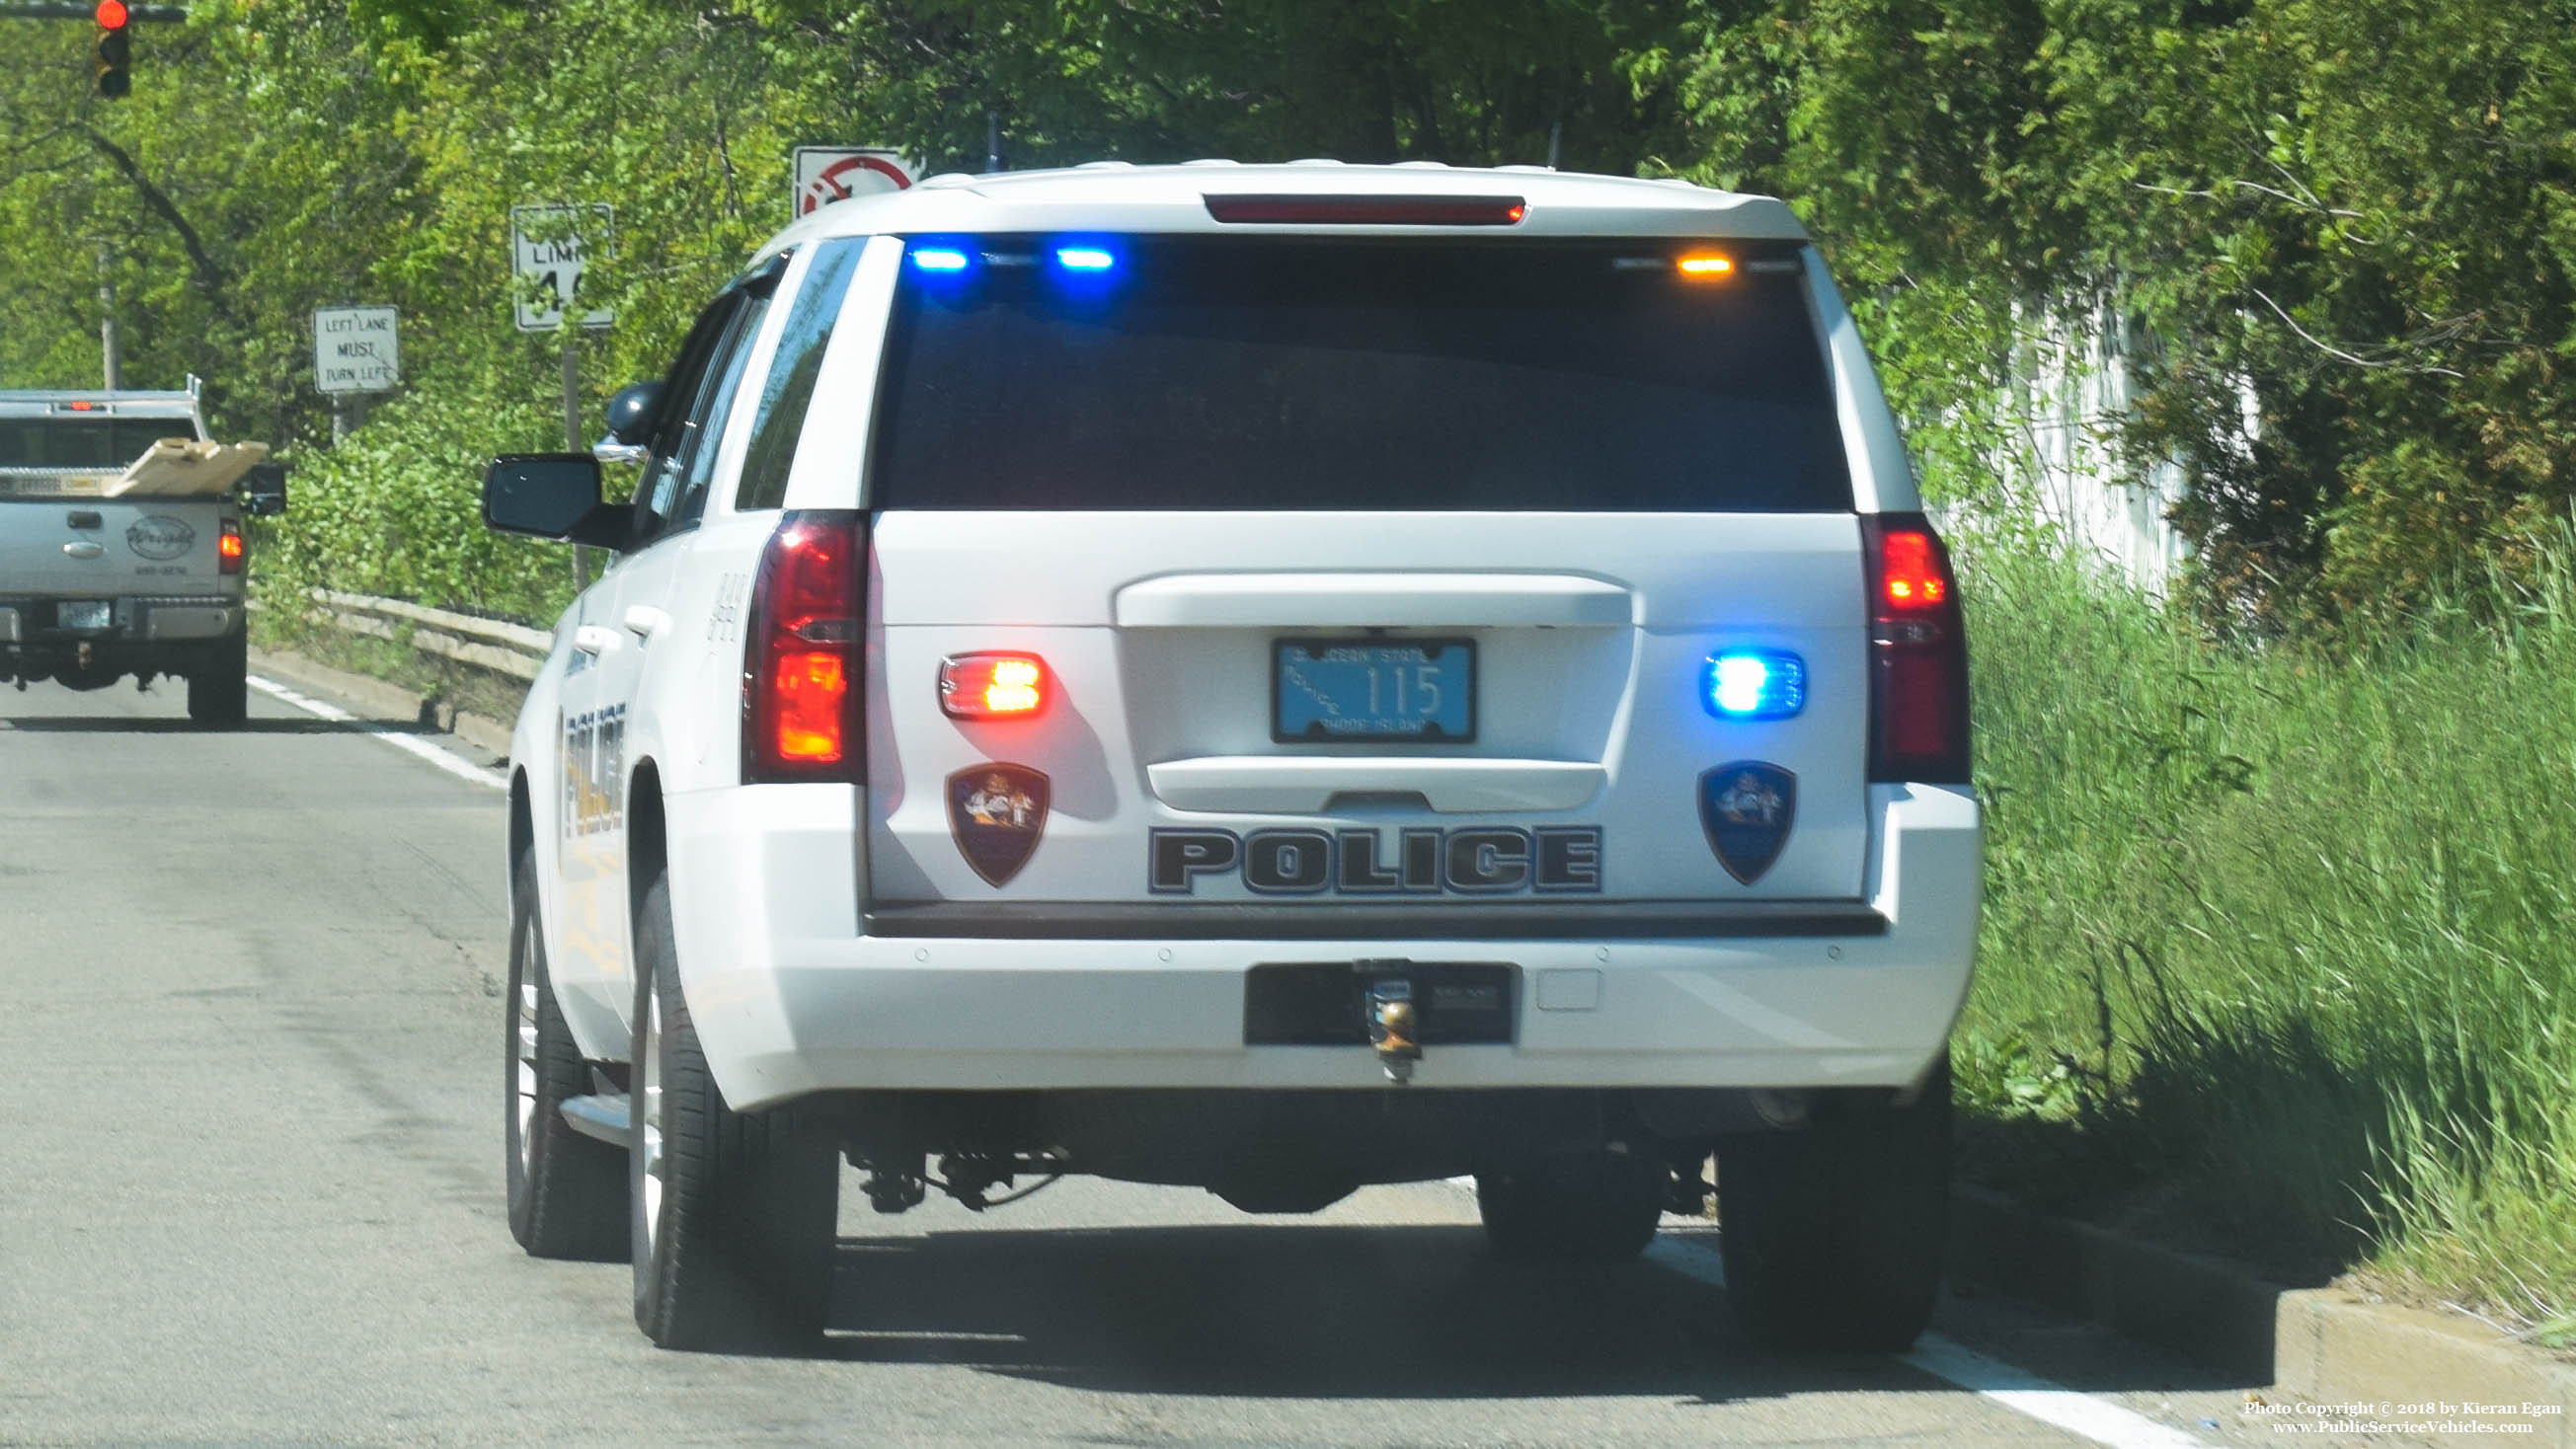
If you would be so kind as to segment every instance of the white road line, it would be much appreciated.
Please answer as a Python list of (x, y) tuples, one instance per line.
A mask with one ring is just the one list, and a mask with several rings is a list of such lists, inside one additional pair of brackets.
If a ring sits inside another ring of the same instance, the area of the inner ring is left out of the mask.
[(253, 675), (248, 678), (249, 685), (291, 706), (329, 721), (351, 724), (382, 742), (415, 756), (456, 777), (488, 787), (507, 790), (509, 781), (501, 773), (477, 766), (414, 736), (363, 721), (338, 707), (307, 696), (268, 679)]
[[(1985, 1397), (2001, 1405), (2113, 1449), (2211, 1449), (2203, 1441), (2101, 1398), (2071, 1389), (1975, 1351), (1940, 1334), (1927, 1332), (1898, 1361)], [(1661, 1236), (1647, 1247), (1645, 1258), (1671, 1271), (1723, 1288), (1723, 1264), (1711, 1251)]]
[(1939, 1334), (1926, 1333), (1901, 1361), (2028, 1415), (2116, 1449), (2208, 1449), (2203, 1441), (2097, 1397), (2070, 1389), (1974, 1351)]

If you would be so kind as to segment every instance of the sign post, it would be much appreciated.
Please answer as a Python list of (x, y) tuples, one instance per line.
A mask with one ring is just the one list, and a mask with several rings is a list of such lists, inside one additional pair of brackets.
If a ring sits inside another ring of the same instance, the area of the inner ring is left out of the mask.
[(882, 148), (806, 146), (793, 150), (792, 214), (800, 219), (827, 204), (860, 196), (898, 191), (912, 186), (919, 168), (896, 151)]
[(317, 388), (331, 400), (334, 443), (345, 438), (348, 427), (343, 400), (346, 395), (390, 391), (401, 384), (398, 309), (388, 306), (318, 308), (313, 315), (314, 373)]
[[(587, 329), (612, 326), (614, 309), (588, 306), (579, 302), (579, 284), (591, 258), (605, 250), (613, 230), (614, 209), (606, 204), (519, 205), (511, 209), (512, 248), (516, 322), (521, 331), (560, 331), (562, 335), (562, 382), (567, 452), (585, 452), (579, 396), (578, 328)], [(589, 572), (586, 548), (575, 546), (572, 556), (577, 589), (586, 587)]]

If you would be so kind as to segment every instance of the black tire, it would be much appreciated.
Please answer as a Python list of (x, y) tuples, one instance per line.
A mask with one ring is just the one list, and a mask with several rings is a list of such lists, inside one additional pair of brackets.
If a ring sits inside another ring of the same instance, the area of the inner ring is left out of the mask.
[(561, 1116), (561, 1103), (588, 1090), (588, 1065), (579, 1052), (553, 993), (537, 911), (533, 860), (523, 854), (513, 866), (510, 976), (504, 1018), (504, 1113), (508, 1219), (513, 1237), (533, 1257), (587, 1261), (623, 1261), (628, 1250), (627, 1165), (618, 1146), (577, 1133)]
[(245, 722), (247, 711), (247, 642), (245, 633), (207, 647), (187, 676), (187, 711), (192, 722), (211, 727), (235, 727)]
[[(636, 1318), (645, 1335), (662, 1348), (699, 1350), (797, 1349), (810, 1345), (824, 1329), (829, 1306), (839, 1180), (837, 1147), (791, 1107), (736, 1114), (724, 1101), (699, 1047), (677, 976), (667, 881), (657, 876), (642, 898), (636, 929), (637, 998), (632, 1078), (635, 1089), (629, 1169)], [(658, 1129), (658, 1153), (647, 1146)]]
[(1607, 1264), (1632, 1260), (1652, 1241), (1670, 1193), (1670, 1170), (1660, 1158), (1649, 1154), (1604, 1152), (1556, 1156), (1519, 1167), (1478, 1174), (1477, 1193), (1480, 1216), (1491, 1244), (1501, 1256), (1518, 1261)]
[(1899, 1352), (1911, 1345), (1929, 1322), (1940, 1282), (1947, 1230), (1951, 1132), (1950, 1078), (1945, 1058), (1910, 1105), (1856, 1105), (1797, 1130), (1732, 1138), (1720, 1144), (1718, 1177), (1720, 1244), (1730, 1305), (1742, 1332), (1758, 1346), (1794, 1351)]

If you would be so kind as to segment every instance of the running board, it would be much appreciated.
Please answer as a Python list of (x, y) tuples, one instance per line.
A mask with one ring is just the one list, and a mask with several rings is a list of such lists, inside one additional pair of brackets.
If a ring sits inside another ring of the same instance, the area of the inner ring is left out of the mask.
[(581, 1096), (567, 1099), (560, 1104), (561, 1115), (567, 1124), (584, 1135), (621, 1147), (627, 1146), (629, 1137), (629, 1095), (620, 1093)]

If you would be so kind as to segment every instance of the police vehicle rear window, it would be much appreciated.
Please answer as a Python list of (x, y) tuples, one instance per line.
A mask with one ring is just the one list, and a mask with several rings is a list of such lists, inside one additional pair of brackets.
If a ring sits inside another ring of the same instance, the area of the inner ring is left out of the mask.
[(53, 469), (107, 469), (121, 472), (164, 437), (194, 438), (194, 425), (185, 418), (127, 418), (58, 416), (41, 418), (0, 419), (0, 468)]
[[(912, 239), (890, 340), (870, 488), (871, 507), (926, 509), (1848, 511), (1853, 497), (1821, 350), (1792, 250), (1657, 243), (1408, 242), (1129, 237)], [(1683, 272), (1681, 260), (1723, 254), (1729, 267)]]

